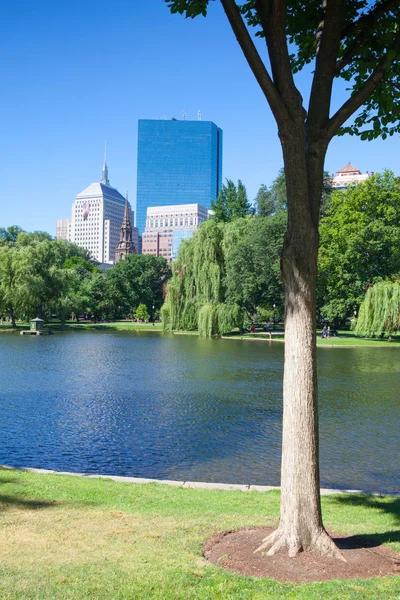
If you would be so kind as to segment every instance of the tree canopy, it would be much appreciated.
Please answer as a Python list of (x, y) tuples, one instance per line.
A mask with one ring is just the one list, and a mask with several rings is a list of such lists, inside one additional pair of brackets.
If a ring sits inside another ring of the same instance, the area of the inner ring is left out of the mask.
[(141, 255), (131, 255), (103, 274), (95, 262), (91, 261), (86, 250), (66, 241), (53, 239), (48, 234), (41, 232), (27, 233), (17, 227), (7, 230), (8, 239), (0, 244), (0, 314), (9, 316), (14, 327), (17, 317), (31, 318), (37, 316), (48, 319), (55, 315), (63, 321), (71, 317), (77, 319), (82, 315), (90, 315), (96, 318), (123, 318), (133, 313), (139, 304), (143, 303), (151, 315), (162, 306), (163, 292), (166, 281), (170, 275), (170, 269), (165, 259), (161, 257)]
[(151, 255), (140, 255), (132, 254), (117, 263), (112, 269), (108, 269), (105, 274), (104, 290), (105, 300), (104, 310), (109, 317), (118, 318), (132, 313), (140, 304), (144, 304), (150, 314), (155, 310), (159, 310), (163, 302), (163, 289), (171, 274), (169, 265), (164, 258)]
[(166, 301), (162, 311), (163, 320), (166, 326), (172, 329), (198, 329), (200, 334), (206, 336), (228, 333), (236, 327), (242, 327), (249, 315), (254, 315), (259, 307), (271, 308), (275, 304), (280, 312), (283, 307), (283, 299), (279, 268), (279, 255), (286, 226), (286, 214), (280, 213), (270, 218), (250, 216), (225, 223), (212, 219), (203, 224), (193, 237), (182, 244), (179, 250), (177, 259), (173, 265), (173, 277), (168, 283)]
[(332, 201), (327, 216), (321, 221), (320, 228), (319, 274), (318, 281), (318, 303), (321, 314), (330, 319), (337, 317), (344, 318), (358, 311), (368, 285), (383, 279), (400, 274), (400, 179), (388, 170), (367, 179), (363, 184), (349, 187), (346, 191), (335, 191), (332, 195)]
[(227, 222), (234, 219), (243, 217), (254, 212), (248, 200), (246, 188), (239, 179), (236, 187), (235, 183), (231, 180), (227, 179), (225, 184), (222, 185), (220, 192), (215, 202), (211, 202), (211, 208), (213, 212), (213, 216), (216, 221)]

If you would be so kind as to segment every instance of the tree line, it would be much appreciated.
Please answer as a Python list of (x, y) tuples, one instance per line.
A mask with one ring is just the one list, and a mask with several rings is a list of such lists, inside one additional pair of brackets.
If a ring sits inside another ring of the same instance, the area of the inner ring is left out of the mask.
[(28, 319), (37, 316), (46, 320), (56, 317), (63, 322), (70, 318), (77, 320), (83, 316), (89, 316), (97, 320), (111, 320), (133, 316), (142, 304), (137, 317), (152, 316), (160, 309), (163, 302), (163, 287), (170, 274), (170, 268), (164, 258), (147, 255), (131, 255), (103, 274), (96, 262), (92, 260), (88, 251), (70, 242), (54, 239), (45, 232), (28, 233), (16, 226), (0, 229), (0, 316), (7, 316), (14, 328), (18, 319)]
[[(280, 272), (280, 256), (287, 224), (286, 191), (285, 178), (283, 169), (271, 186), (261, 185), (253, 205), (249, 202), (245, 186), (239, 179), (237, 184), (228, 179), (213, 206), (214, 218), (203, 224), (195, 236), (181, 245), (167, 289), (168, 293), (162, 312), (165, 326), (172, 329), (198, 329), (202, 335), (222, 334), (247, 324), (250, 316), (262, 320), (278, 315), (283, 315), (283, 294)], [(386, 285), (386, 313), (374, 309), (373, 328), (365, 326), (365, 309), (360, 310), (364, 325), (355, 331), (360, 335), (376, 335), (376, 331), (392, 331), (399, 327), (400, 310), (395, 305), (398, 294), (389, 292), (400, 280), (400, 179), (388, 170), (369, 178), (365, 183), (350, 187), (345, 191), (331, 189), (329, 174), (325, 173), (320, 215), (320, 245), (317, 282), (317, 315), (320, 320), (327, 319), (339, 327), (347, 320), (357, 317), (368, 289), (379, 283), (378, 290)], [(384, 297), (371, 291), (368, 298), (380, 298)], [(377, 313), (382, 317), (378, 324)]]

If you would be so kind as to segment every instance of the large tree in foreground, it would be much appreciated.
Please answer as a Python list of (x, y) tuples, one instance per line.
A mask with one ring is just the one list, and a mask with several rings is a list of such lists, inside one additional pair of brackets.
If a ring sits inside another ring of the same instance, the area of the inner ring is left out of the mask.
[[(285, 548), (291, 557), (306, 549), (312, 549), (328, 555), (342, 556), (322, 525), (319, 485), (317, 384), (315, 315), (316, 311), (316, 280), (318, 245), (318, 225), (323, 185), (324, 160), (329, 143), (335, 134), (346, 132), (369, 139), (399, 132), (400, 102), (400, 13), (400, 0), (253, 0), (238, 3), (233, 0), (220, 0), (232, 29), (276, 120), (282, 148), (286, 182), (288, 221), (281, 261), (281, 269), (285, 299), (285, 350), (280, 524), (277, 530), (263, 542), (259, 549), (268, 549), (270, 555)], [(165, 0), (173, 12), (184, 13), (188, 18), (207, 13), (209, 0)], [(338, 76), (346, 80), (351, 91), (347, 100), (332, 115), (331, 100), (333, 83)], [(311, 62), (309, 99), (306, 105), (295, 83), (293, 74)], [(267, 56), (264, 62), (249, 31), (252, 26), (265, 43)]]

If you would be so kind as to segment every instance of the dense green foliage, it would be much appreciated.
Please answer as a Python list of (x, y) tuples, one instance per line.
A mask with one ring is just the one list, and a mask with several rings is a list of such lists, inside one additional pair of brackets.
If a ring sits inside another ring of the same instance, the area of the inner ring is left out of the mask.
[(389, 334), (400, 329), (400, 279), (396, 282), (384, 281), (376, 284), (368, 289), (365, 299), (361, 305), (355, 329), (355, 334), (362, 337), (375, 337), (383, 333)]
[(162, 317), (166, 327), (173, 329), (198, 329), (201, 335), (208, 336), (226, 333), (248, 322), (248, 314), (255, 314), (259, 306), (272, 307), (275, 303), (281, 311), (283, 303), (279, 266), (279, 255), (286, 226), (286, 216), (283, 211), (269, 218), (252, 216), (234, 219), (230, 222), (218, 222), (215, 218), (203, 224), (197, 233), (191, 239), (184, 242), (179, 249), (178, 257), (173, 266), (173, 276), (168, 284), (166, 301), (162, 311)]
[[(174, 275), (168, 286), (168, 295), (163, 310), (164, 323), (171, 329), (199, 330), (202, 335), (225, 333), (248, 322), (247, 315), (259, 314), (260, 319), (283, 314), (283, 306), (279, 259), (287, 223), (285, 179), (282, 170), (271, 187), (261, 186), (256, 203), (258, 216), (238, 217), (228, 221), (213, 219), (203, 226), (196, 236), (182, 245), (174, 269)], [(320, 229), (321, 236), (318, 283), (318, 314), (331, 320), (354, 317), (363, 301), (368, 284), (400, 275), (400, 179), (386, 171), (368, 179), (365, 183), (332, 193), (327, 174), (322, 205), (327, 214), (321, 214)], [(381, 331), (389, 328), (380, 326)]]
[(227, 222), (237, 218), (240, 218), (253, 213), (253, 210), (248, 200), (246, 189), (242, 182), (238, 180), (237, 187), (232, 180), (228, 179), (222, 187), (216, 201), (211, 203), (211, 208), (213, 212), (215, 221)]
[[(286, 185), (284, 169), (281, 169), (277, 177), (269, 188), (263, 184), (260, 187), (255, 200), (256, 211), (258, 215), (268, 217), (273, 215), (279, 212), (287, 210), (287, 206)], [(327, 213), (330, 203), (332, 190), (331, 179), (329, 173), (325, 171), (323, 181), (323, 188), (320, 211), (320, 217), (322, 217)]]
[(75, 279), (72, 272), (64, 267), (64, 263), (74, 256), (85, 262), (88, 260), (88, 252), (68, 242), (53, 239), (45, 232), (36, 232), (32, 234), (24, 232), (16, 227), (7, 229), (9, 233), (12, 229), (16, 234), (3, 238), (3, 242), (0, 246), (0, 312), (9, 316), (14, 326), (17, 315), (26, 317), (51, 315), (56, 308), (61, 308), (61, 301), (67, 299), (69, 290), (73, 288)]
[(135, 318), (139, 321), (148, 321), (150, 317), (149, 313), (147, 311), (146, 305), (142, 303), (138, 307), (135, 312)]
[(134, 254), (128, 256), (123, 260), (117, 263), (113, 268), (106, 270), (104, 284), (105, 296), (102, 306), (103, 310), (108, 318), (119, 318), (133, 313), (140, 304), (144, 304), (149, 314), (161, 308), (163, 301), (163, 288), (171, 273), (167, 262), (164, 258), (151, 255), (138, 255)]
[(163, 300), (163, 287), (170, 274), (170, 270), (165, 259), (160, 257), (131, 255), (103, 274), (97, 265), (92, 262), (87, 251), (69, 242), (52, 239), (50, 235), (44, 232), (26, 233), (16, 226), (0, 231), (0, 315), (8, 315), (13, 326), (17, 318), (31, 318), (37, 316), (47, 319), (55, 316), (63, 321), (71, 317), (77, 319), (82, 315), (92, 316), (96, 319), (109, 318), (123, 318), (133, 313), (139, 304), (143, 303), (150, 314), (161, 307)]
[(386, 171), (370, 178), (363, 184), (351, 187), (344, 192), (336, 191), (332, 194), (332, 201), (327, 216), (321, 220), (320, 227), (319, 275), (318, 282), (318, 303), (320, 312), (329, 319), (337, 317), (344, 318), (355, 313), (363, 300), (368, 285), (400, 273), (400, 180), (390, 172)]

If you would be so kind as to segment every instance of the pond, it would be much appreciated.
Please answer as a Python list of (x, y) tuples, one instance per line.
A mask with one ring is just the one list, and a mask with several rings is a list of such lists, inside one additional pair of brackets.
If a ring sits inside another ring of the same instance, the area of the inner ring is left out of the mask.
[[(200, 339), (194, 336), (163, 335), (155, 332), (109, 332), (69, 332), (43, 337), (2, 334), (0, 338), (1, 385), (0, 390), (0, 464), (91, 473), (113, 474), (152, 478), (271, 485), (279, 485), (282, 405), (283, 344), (276, 343)], [(339, 348), (318, 350), (319, 366), (321, 485), (325, 487), (358, 489), (391, 493), (399, 491), (399, 391), (400, 355), (397, 348)]]

